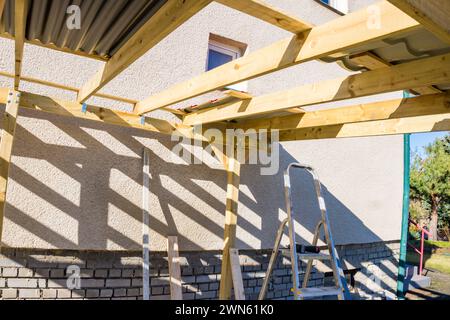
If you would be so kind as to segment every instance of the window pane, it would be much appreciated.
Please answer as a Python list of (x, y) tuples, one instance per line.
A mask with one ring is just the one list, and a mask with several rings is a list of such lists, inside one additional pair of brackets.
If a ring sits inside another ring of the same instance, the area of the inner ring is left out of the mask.
[(209, 48), (208, 57), (208, 70), (210, 70), (229, 62), (233, 60), (233, 57), (229, 55), (210, 49)]

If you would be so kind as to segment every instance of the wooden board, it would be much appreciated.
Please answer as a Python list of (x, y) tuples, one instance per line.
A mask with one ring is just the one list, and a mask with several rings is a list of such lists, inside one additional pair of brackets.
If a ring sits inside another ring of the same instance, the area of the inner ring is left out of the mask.
[(383, 28), (370, 27), (367, 23), (370, 19), (372, 13), (365, 9), (339, 18), (300, 34), (280, 41), (216, 68), (189, 80), (175, 85), (138, 103), (135, 109), (136, 114), (142, 114), (192, 98), (208, 92), (260, 76), (298, 64), (357, 48), (383, 38), (399, 35), (420, 28), (419, 23), (392, 5), (386, 2), (381, 2), (378, 7), (383, 18)]
[(168, 236), (168, 258), (169, 270), (170, 286), (171, 300), (182, 300), (182, 295), (181, 274), (181, 270), (179, 258), (178, 240), (176, 236)]
[(303, 21), (300, 19), (291, 15), (260, 0), (216, 0), (217, 2), (252, 16), (266, 22), (290, 32), (297, 34), (305, 31), (311, 29), (313, 25)]
[(186, 125), (194, 125), (242, 118), (279, 111), (294, 107), (305, 106), (371, 95), (408, 89), (418, 87), (450, 82), (450, 54), (428, 58), (357, 74), (342, 78), (329, 80), (303, 86), (254, 98), (250, 100), (240, 101), (230, 104), (225, 107), (218, 106), (186, 115), (183, 122)]
[(150, 300), (150, 211), (150, 159), (149, 150), (146, 148), (144, 148), (143, 155), (143, 192), (142, 197), (143, 201), (142, 206), (142, 211), (143, 215), (142, 220), (142, 237), (143, 259), (143, 274), (142, 278), (143, 282), (143, 300)]
[(84, 102), (124, 70), (186, 21), (211, 2), (211, 0), (172, 0), (166, 2), (104, 65), (80, 90), (77, 99), (78, 102)]
[(450, 131), (450, 113), (444, 114), (398, 119), (393, 119), (336, 125), (280, 131), (280, 141), (308, 140), (319, 139), (344, 138), (392, 135), (411, 133), (419, 133), (443, 131)]
[(230, 255), (231, 273), (233, 282), (233, 286), (234, 290), (235, 300), (245, 300), (245, 295), (243, 283), (243, 279), (241, 269), (239, 258), (239, 252), (236, 248), (231, 248), (230, 251)]
[(14, 86), (15, 90), (19, 89), (21, 71), (22, 67), (23, 54), (24, 50), (25, 36), (26, 29), (27, 9), (27, 0), (16, 0), (15, 3), (15, 71)]
[[(196, 134), (192, 127), (174, 123), (164, 120), (147, 117), (142, 125), (140, 117), (133, 114), (117, 111), (111, 109), (88, 105), (85, 114), (82, 110), (82, 105), (76, 102), (62, 100), (62, 99), (43, 96), (26, 92), (22, 92), (21, 103), (19, 106), (35, 110), (42, 111), (64, 116), (76, 117), (78, 118), (102, 122), (109, 124), (128, 127), (171, 135), (172, 134), (183, 137), (203, 140), (202, 134)], [(5, 100), (0, 100), (0, 103), (4, 103)]]
[(286, 130), (325, 126), (368, 121), (394, 119), (450, 113), (450, 93), (442, 93), (440, 94), (428, 95), (404, 99), (405, 98), (370, 103), (322, 110), (296, 115), (248, 120), (244, 120), (234, 124), (230, 124), (229, 128), (248, 130), (252, 129), (257, 130), (265, 129), (268, 130)]
[[(351, 61), (370, 70), (374, 70), (382, 68), (391, 66), (391, 64), (385, 61), (379, 57), (372, 53), (368, 52), (360, 54), (350, 57)], [(427, 87), (410, 88), (414, 93), (422, 95), (438, 93), (443, 92), (434, 87), (431, 86)]]
[(240, 164), (236, 158), (235, 160), (235, 154), (227, 159), (227, 187), (226, 210), (225, 217), (224, 240), (221, 274), (220, 288), (219, 291), (219, 299), (224, 300), (228, 300), (231, 298), (232, 280), (230, 256), (230, 249), (235, 247), (238, 210), (239, 187), (240, 179)]
[[(39, 84), (40, 85), (47, 86), (59, 89), (73, 92), (77, 92), (81, 89), (73, 87), (35, 78), (21, 75), (20, 80), (22, 81)], [(132, 99), (120, 97), (104, 93), (97, 92), (94, 96), (110, 100), (122, 102), (133, 105), (137, 103), (138, 101)], [(170, 108), (162, 108), (162, 110), (172, 113), (176, 115), (185, 115), (185, 113), (181, 110)], [(4, 71), (0, 71), (0, 75), (9, 78), (15, 78), (15, 75)]]
[(0, 248), (1, 246), (1, 240), (3, 228), (3, 223), (5, 210), (7, 189), (9, 172), (14, 138), (16, 127), (16, 123), (18, 115), (20, 94), (19, 92), (11, 90), (7, 96), (6, 107), (3, 118), (2, 134), (0, 144)]

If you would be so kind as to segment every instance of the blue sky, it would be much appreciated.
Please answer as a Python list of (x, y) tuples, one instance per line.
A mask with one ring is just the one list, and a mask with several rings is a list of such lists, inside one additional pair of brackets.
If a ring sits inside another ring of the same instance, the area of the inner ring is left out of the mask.
[(410, 148), (411, 146), (411, 151), (418, 152), (422, 157), (424, 154), (424, 147), (431, 143), (432, 142), (437, 138), (439, 138), (443, 137), (449, 133), (450, 132), (433, 132), (429, 133), (413, 134), (411, 136), (411, 141)]

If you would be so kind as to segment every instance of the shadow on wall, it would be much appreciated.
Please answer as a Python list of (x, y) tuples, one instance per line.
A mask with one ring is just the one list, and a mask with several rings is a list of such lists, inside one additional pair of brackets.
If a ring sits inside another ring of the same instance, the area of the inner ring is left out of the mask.
[[(204, 165), (186, 165), (179, 159), (171, 163), (170, 151), (177, 142), (170, 141), (170, 137), (136, 130), (110, 126), (90, 121), (66, 118), (29, 110), (21, 110), (15, 141), (8, 191), (4, 237), (5, 245), (11, 247), (86, 250), (141, 250), (142, 210), (142, 150), (144, 145), (151, 150), (151, 184), (152, 198), (151, 239), (156, 251), (164, 251), (166, 235), (178, 235), (181, 250), (216, 250), (222, 247), (226, 186), (226, 175), (219, 165), (215, 169)], [(272, 248), (277, 228), (285, 214), (283, 182), (283, 170), (296, 159), (280, 146), (280, 170), (276, 176), (260, 176), (260, 167), (255, 165), (243, 165), (241, 172), (241, 187), (238, 224), (238, 247), (242, 249), (265, 249)], [(293, 175), (292, 184), (299, 242), (310, 241), (320, 215), (311, 177), (305, 171), (298, 171)], [(346, 233), (357, 232), (365, 235), (365, 239), (375, 242), (382, 240), (375, 234), (350, 210), (323, 186), (324, 197), (328, 207), (333, 231), (339, 243), (344, 242)], [(394, 280), (397, 276), (381, 265), (382, 271)]]
[[(68, 249), (109, 250), (139, 250), (141, 237), (142, 151), (144, 144), (151, 150), (151, 165), (152, 217), (150, 221), (154, 250), (165, 250), (165, 236), (178, 234), (181, 250), (221, 249), (222, 245), (226, 187), (226, 176), (219, 164), (216, 169), (203, 165), (186, 165), (179, 161), (171, 162), (170, 151), (177, 142), (170, 141), (170, 137), (88, 121), (57, 116), (35, 111), (21, 110), (13, 153), (14, 157), (10, 173), (4, 237), (6, 246)], [(260, 176), (260, 166), (246, 165), (242, 166), (238, 229), (238, 247), (244, 249), (272, 247), (276, 232), (285, 210), (282, 172), (288, 164), (298, 161), (280, 147), (280, 172), (274, 176)], [(320, 215), (311, 178), (306, 172), (297, 172), (293, 179), (294, 209), (300, 234), (308, 239), (299, 237), (300, 241), (309, 240)], [(337, 242), (343, 243), (347, 232), (357, 232), (374, 242), (382, 240), (323, 186), (323, 190)]]

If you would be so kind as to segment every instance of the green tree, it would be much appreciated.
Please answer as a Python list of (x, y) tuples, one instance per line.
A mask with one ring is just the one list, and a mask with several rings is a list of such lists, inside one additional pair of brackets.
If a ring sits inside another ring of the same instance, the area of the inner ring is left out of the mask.
[(422, 159), (419, 154), (415, 154), (412, 162), (411, 173), (411, 198), (415, 200), (421, 200), (427, 202), (431, 207), (429, 220), (430, 222), (429, 229), (432, 240), (437, 240), (437, 234), (439, 222), (439, 214), (443, 218), (448, 216), (448, 202), (450, 198), (450, 135), (441, 139), (437, 139), (425, 148), (425, 155)]

